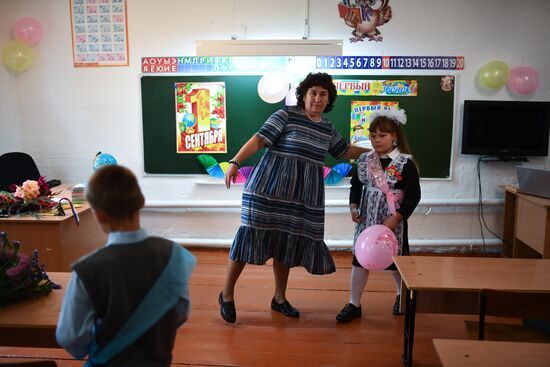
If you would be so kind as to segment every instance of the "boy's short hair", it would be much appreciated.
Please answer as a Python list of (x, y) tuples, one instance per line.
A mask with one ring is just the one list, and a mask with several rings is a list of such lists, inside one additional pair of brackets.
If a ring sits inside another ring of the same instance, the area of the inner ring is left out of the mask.
[(96, 171), (91, 177), (86, 188), (86, 198), (93, 208), (97, 209), (114, 218), (121, 219), (130, 218), (144, 206), (144, 197), (141, 191), (135, 175), (128, 169), (119, 165), (107, 165)]

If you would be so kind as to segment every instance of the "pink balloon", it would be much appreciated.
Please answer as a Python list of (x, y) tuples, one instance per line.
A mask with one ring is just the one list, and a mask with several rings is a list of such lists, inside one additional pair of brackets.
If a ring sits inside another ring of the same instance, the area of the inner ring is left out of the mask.
[(362, 231), (357, 238), (355, 245), (355, 255), (360, 264), (365, 268), (369, 270), (376, 271), (383, 270), (392, 264), (393, 261), (392, 256), (397, 255), (398, 247), (398, 242), (393, 232), (387, 227), (383, 225), (373, 225)]
[(43, 28), (41, 23), (36, 19), (32, 17), (23, 17), (16, 21), (15, 25), (13, 27), (13, 32), (16, 39), (20, 41), (29, 45), (34, 45), (40, 42), (43, 36)]
[(520, 66), (511, 69), (509, 77), (507, 84), (510, 89), (515, 92), (521, 94), (529, 94), (534, 92), (537, 88), (540, 82), (540, 78), (538, 72), (534, 69), (530, 67), (526, 66)]

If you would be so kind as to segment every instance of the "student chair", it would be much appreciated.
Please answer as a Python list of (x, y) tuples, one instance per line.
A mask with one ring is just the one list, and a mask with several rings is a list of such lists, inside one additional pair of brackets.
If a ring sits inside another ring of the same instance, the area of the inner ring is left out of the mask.
[(9, 187), (14, 183), (18, 185), (22, 184), (24, 181), (29, 179), (33, 180), (37, 180), (41, 177), (39, 171), (33, 159), (29, 154), (21, 152), (11, 152), (0, 155), (0, 191), (8, 191)]
[[(550, 293), (538, 292), (524, 292), (502, 291), (487, 289), (482, 289), (479, 293), (479, 321), (477, 324), (477, 339), (482, 341), (486, 339), (500, 341), (548, 342), (550, 342), (550, 336), (537, 328), (526, 326), (524, 321), (523, 325), (507, 323), (492, 323), (486, 322), (486, 316), (523, 319), (542, 321), (550, 321)], [(466, 321), (467, 331), (471, 338), (475, 338), (475, 322)]]

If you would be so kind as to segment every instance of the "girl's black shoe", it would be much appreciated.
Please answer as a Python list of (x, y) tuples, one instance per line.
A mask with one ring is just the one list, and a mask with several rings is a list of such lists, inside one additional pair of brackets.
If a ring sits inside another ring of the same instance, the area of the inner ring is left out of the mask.
[(345, 305), (345, 306), (336, 317), (336, 320), (343, 323), (348, 322), (357, 317), (360, 317), (362, 312), (361, 306), (357, 307), (351, 303), (349, 303)]

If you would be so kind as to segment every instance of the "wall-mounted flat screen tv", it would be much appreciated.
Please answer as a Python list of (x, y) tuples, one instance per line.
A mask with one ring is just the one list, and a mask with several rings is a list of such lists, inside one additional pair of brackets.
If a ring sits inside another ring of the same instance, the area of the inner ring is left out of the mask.
[(550, 102), (506, 101), (476, 100), (464, 100), (462, 139), (462, 154), (490, 155), (503, 157), (545, 156), (548, 154), (550, 123)]

